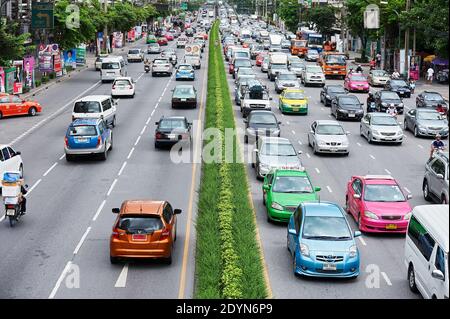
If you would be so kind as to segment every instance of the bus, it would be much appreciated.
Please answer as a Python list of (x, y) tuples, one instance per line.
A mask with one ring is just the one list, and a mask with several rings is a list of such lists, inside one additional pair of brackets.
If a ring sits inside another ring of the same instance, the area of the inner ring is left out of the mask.
[(303, 40), (307, 40), (307, 47), (312, 49), (316, 49), (319, 53), (322, 52), (323, 48), (323, 36), (320, 34), (315, 32), (315, 31), (307, 29), (303, 29), (297, 32), (297, 36), (298, 38)]

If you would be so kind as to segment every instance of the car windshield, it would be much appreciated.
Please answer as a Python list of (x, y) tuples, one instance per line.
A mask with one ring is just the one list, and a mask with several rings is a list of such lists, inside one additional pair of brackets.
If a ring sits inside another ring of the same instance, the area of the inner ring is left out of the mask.
[(179, 68), (179, 70), (191, 70), (193, 69), (191, 65), (180, 65)]
[(254, 75), (254, 73), (252, 69), (248, 68), (246, 68), (240, 67), (238, 71), (239, 75)]
[(339, 98), (339, 106), (341, 106), (343, 108), (357, 109), (361, 108), (360, 103), (357, 97), (350, 97), (352, 96), (346, 97), (347, 96)]
[(281, 80), (297, 80), (297, 76), (294, 74), (293, 74), (282, 73), (278, 75), (278, 79)]
[(367, 81), (366, 77), (362, 76), (354, 75), (350, 77), (350, 80), (356, 82), (365, 82)]
[(405, 197), (398, 185), (386, 184), (370, 184), (365, 186), (364, 191), (364, 200), (371, 202), (401, 202), (405, 201)]
[(118, 228), (124, 230), (128, 233), (132, 234), (136, 233), (143, 234), (149, 234), (154, 232), (163, 228), (163, 223), (160, 217), (155, 215), (156, 216), (144, 216), (146, 217), (138, 216), (131, 216), (121, 217), (118, 224)]
[(316, 50), (308, 50), (308, 55), (318, 55), (318, 51)]
[(179, 88), (175, 88), (174, 92), (174, 96), (194, 96), (194, 92), (193, 88), (189, 87), (177, 87)]
[(437, 93), (429, 93), (425, 94), (425, 99), (429, 101), (443, 101), (443, 99), (441, 95)]
[(304, 93), (300, 92), (287, 92), (284, 94), (284, 98), (286, 99), (293, 100), (301, 100), (305, 99)]
[(270, 114), (253, 114), (250, 119), (249, 123), (251, 124), (255, 124), (276, 125), (277, 123), (276, 117)]
[(383, 94), (381, 95), (382, 99), (395, 100), (400, 100), (400, 99), (397, 93), (393, 92), (385, 92), (387, 91), (381, 93)]
[(167, 64), (168, 62), (168, 60), (164, 59), (156, 59), (152, 62), (155, 64)]
[(287, 67), (286, 64), (273, 64), (271, 65), (272, 69), (286, 69), (287, 71)]
[(262, 147), (261, 154), (271, 156), (297, 156), (296, 152), (294, 148), (291, 144), (281, 143), (264, 143)]
[(321, 135), (345, 135), (345, 133), (341, 125), (318, 125), (316, 130), (316, 134)]
[(373, 116), (372, 119), (371, 123), (372, 125), (389, 126), (397, 126), (398, 124), (395, 118), (396, 117), (388, 116)]
[(242, 52), (242, 51), (240, 52), (238, 51), (234, 53), (235, 57), (240, 58), (245, 58), (249, 56), (248, 52)]
[(389, 76), (387, 72), (383, 70), (376, 70), (372, 71), (373, 76), (380, 77), (385, 77)]
[(425, 112), (417, 112), (417, 119), (420, 120), (443, 120), (443, 119), (440, 113), (436, 111), (431, 112), (429, 111)]
[(306, 68), (306, 72), (311, 73), (322, 73), (322, 68), (319, 66), (307, 66)]
[(307, 176), (277, 176), (274, 182), (273, 192), (282, 193), (313, 193), (313, 188)]
[(304, 64), (302, 63), (295, 62), (291, 62), (291, 68), (304, 68)]
[(131, 85), (130, 84), (129, 80), (117, 80), (115, 81), (113, 86), (116, 85), (122, 87), (127, 85)]
[(346, 60), (344, 56), (340, 55), (327, 55), (326, 58), (326, 64), (331, 65), (346, 65)]
[(119, 63), (117, 62), (103, 62), (101, 68), (103, 69), (110, 70), (115, 69), (119, 69)]
[(77, 113), (99, 113), (101, 112), (100, 103), (96, 101), (82, 101), (80, 102), (76, 102), (74, 108), (74, 112)]
[(73, 127), (69, 130), (69, 135), (72, 136), (95, 136), (97, 135), (97, 131), (95, 126), (93, 125), (81, 125)]
[(305, 218), (302, 235), (302, 238), (306, 239), (325, 240), (350, 240), (352, 237), (348, 226), (345, 217), (318, 216), (308, 216)]
[(185, 121), (182, 119), (162, 119), (159, 124), (159, 128), (164, 129), (175, 129), (179, 128), (183, 129), (186, 128)]
[(246, 59), (241, 59), (243, 60), (235, 60), (235, 67), (247, 67), (251, 68), (252, 66), (250, 61)]
[(140, 50), (138, 49), (132, 49), (127, 52), (130, 54), (139, 54), (140, 52)]
[(392, 86), (408, 86), (404, 80), (391, 80), (391, 82), (390, 82)]

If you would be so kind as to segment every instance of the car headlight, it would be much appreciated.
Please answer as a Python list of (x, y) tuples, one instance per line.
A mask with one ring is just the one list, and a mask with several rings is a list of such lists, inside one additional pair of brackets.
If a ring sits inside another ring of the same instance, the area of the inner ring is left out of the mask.
[(268, 164), (260, 163), (260, 168), (264, 170), (269, 170), (270, 168), (270, 166)]
[(274, 202), (273, 202), (271, 206), (272, 208), (278, 210), (282, 211), (283, 210), (283, 206), (278, 203)]
[(426, 130), (427, 128), (425, 126), (419, 125), (418, 126), (419, 130)]
[(310, 255), (308, 246), (304, 244), (300, 244), (300, 251), (303, 256), (309, 257), (309, 255)]
[(326, 142), (321, 140), (318, 140), (318, 144), (319, 146), (323, 146), (326, 145)]
[(356, 257), (358, 253), (357, 247), (356, 245), (352, 245), (349, 249), (349, 257), (352, 258)]
[(327, 100), (328, 99), (332, 99), (331, 98), (329, 95), (326, 95)]
[(387, 106), (387, 103), (386, 102), (382, 102), (381, 105), (383, 106)]
[(403, 131), (399, 130), (398, 132), (397, 130), (397, 135), (401, 136), (402, 134), (403, 136)]
[(406, 214), (403, 218), (405, 220), (410, 220), (411, 216), (412, 216), (412, 212), (410, 212)]
[(369, 211), (364, 211), (365, 218), (366, 217), (370, 219), (378, 220), (380, 218), (377, 215)]
[(397, 106), (402, 107), (404, 106), (404, 103), (398, 103), (400, 104)]
[(370, 131), (373, 133), (371, 134), (379, 135), (379, 131), (375, 130)]

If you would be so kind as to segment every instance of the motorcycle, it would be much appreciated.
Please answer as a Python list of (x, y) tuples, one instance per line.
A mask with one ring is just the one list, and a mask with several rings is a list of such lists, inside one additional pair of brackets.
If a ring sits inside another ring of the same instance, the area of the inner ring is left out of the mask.
[[(6, 214), (5, 214), (9, 219), (10, 227), (14, 227), (15, 225), (20, 219), (24, 214), (23, 209), (21, 197), (22, 195), (18, 195), (20, 196), (8, 197), (4, 197), (4, 202)], [(26, 188), (29, 185), (25, 185)]]
[(409, 83), (409, 87), (410, 87), (411, 94), (414, 94), (415, 89), (416, 85), (414, 81), (413, 81)]
[[(20, 172), (5, 172), (4, 177), (2, 181), (2, 194), (5, 210), (5, 216), (9, 219), (10, 227), (14, 227), (15, 225), (20, 219), (24, 214), (23, 204), (24, 202), (21, 184), (21, 179)], [(28, 185), (24, 185), (25, 190), (24, 193), (28, 192), (27, 191)]]
[(377, 110), (375, 102), (370, 102), (367, 106), (367, 113), (376, 112)]
[(144, 69), (146, 73), (150, 72), (150, 65), (146, 64), (144, 65)]

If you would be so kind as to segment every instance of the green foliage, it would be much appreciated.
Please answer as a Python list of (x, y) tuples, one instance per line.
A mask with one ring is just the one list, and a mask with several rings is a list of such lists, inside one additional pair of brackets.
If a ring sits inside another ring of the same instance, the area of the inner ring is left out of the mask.
[(27, 34), (16, 35), (17, 29), (17, 24), (3, 21), (3, 19), (0, 19), (0, 66), (9, 66), (11, 60), (21, 59), (30, 52), (34, 47), (27, 47), (23, 44), (30, 38), (30, 34), (26, 33)]
[(330, 36), (336, 33), (332, 29), (336, 22), (336, 8), (332, 6), (317, 6), (307, 10), (303, 20), (314, 25), (314, 29), (321, 34), (326, 36)]
[(278, 0), (277, 12), (278, 16), (284, 21), (287, 28), (289, 30), (293, 32), (296, 32), (299, 20), (299, 5), (297, 0), (280, 0), (279, 2)]
[(41, 80), (35, 80), (35, 87), (39, 87), (41, 84)]

